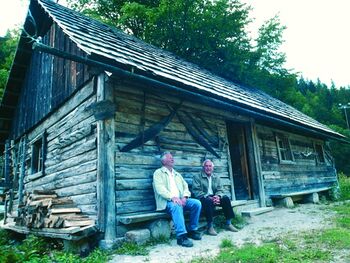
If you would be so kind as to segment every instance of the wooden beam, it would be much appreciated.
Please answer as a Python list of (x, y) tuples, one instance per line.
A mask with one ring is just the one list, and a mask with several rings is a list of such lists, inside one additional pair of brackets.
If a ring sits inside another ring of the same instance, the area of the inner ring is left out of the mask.
[[(116, 221), (115, 176), (115, 126), (114, 115), (109, 118), (98, 120), (97, 121), (97, 184), (98, 219), (100, 230), (104, 232), (104, 241), (106, 246), (110, 246), (116, 238)], [(102, 72), (97, 78), (97, 102), (106, 101), (113, 103), (113, 89), (107, 86), (105, 79), (106, 75)]]
[(261, 160), (259, 148), (258, 144), (258, 140), (255, 122), (254, 124), (253, 119), (251, 122), (250, 129), (252, 137), (252, 141), (254, 153), (255, 161), (255, 171), (257, 176), (259, 188), (260, 206), (265, 208), (266, 204), (266, 199), (264, 187), (264, 181), (262, 177), (262, 173)]

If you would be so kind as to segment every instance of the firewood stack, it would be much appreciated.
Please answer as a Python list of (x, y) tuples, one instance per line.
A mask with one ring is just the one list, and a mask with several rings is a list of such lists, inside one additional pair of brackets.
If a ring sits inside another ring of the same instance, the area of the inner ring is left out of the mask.
[(94, 225), (94, 220), (92, 220), (88, 217), (83, 215), (80, 208), (75, 205), (72, 199), (68, 198), (59, 198), (54, 191), (34, 190), (33, 193), (25, 194), (24, 204), (19, 206), (18, 212), (19, 210), (18, 216), (16, 219), (16, 225), (25, 226), (29, 228), (57, 228), (80, 227)]

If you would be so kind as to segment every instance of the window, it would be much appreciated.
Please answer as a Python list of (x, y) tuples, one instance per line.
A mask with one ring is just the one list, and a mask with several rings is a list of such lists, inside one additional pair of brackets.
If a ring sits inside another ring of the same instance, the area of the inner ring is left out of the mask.
[(294, 160), (293, 153), (292, 155), (290, 144), (288, 137), (285, 136), (281, 134), (276, 134), (276, 140), (279, 158), (280, 162), (293, 162)]
[(325, 158), (324, 154), (323, 147), (321, 144), (315, 143), (315, 145), (316, 159), (317, 163), (325, 163)]
[(43, 173), (44, 171), (45, 151), (45, 133), (38, 138), (38, 139), (34, 141), (32, 145), (31, 164), (31, 174), (37, 173), (39, 172)]

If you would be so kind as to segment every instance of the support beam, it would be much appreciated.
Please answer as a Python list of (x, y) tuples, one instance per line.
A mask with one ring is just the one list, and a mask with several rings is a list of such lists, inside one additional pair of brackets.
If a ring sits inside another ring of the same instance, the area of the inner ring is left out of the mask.
[[(115, 153), (114, 149), (115, 145), (115, 129), (114, 116), (105, 115), (109, 118), (97, 120), (97, 150), (98, 154), (97, 177), (97, 189), (98, 211), (98, 221), (100, 230), (104, 233), (104, 239), (100, 243), (101, 248), (110, 249), (116, 239), (116, 219), (115, 176), (115, 169), (114, 171), (115, 164), (114, 157)], [(104, 101), (108, 101), (113, 104), (113, 89), (107, 87), (105, 79), (106, 75), (103, 73), (97, 76), (97, 103)]]

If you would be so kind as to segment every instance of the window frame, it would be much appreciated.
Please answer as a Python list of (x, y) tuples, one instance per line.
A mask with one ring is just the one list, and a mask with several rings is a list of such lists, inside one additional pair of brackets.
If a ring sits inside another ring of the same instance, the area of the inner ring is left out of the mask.
[[(290, 141), (288, 136), (280, 133), (275, 133), (275, 138), (277, 149), (279, 159), (279, 163), (284, 164), (294, 164), (295, 162), (294, 156), (292, 151)], [(291, 157), (287, 159), (281, 157), (286, 156), (288, 155)], [(282, 143), (284, 147), (282, 149), (280, 146), (280, 142)]]
[[(318, 142), (314, 142), (315, 158), (317, 166), (318, 165), (322, 165), (326, 164), (326, 161), (324, 148), (322, 143)], [(323, 162), (321, 159), (320, 161), (320, 157), (319, 153), (323, 154), (322, 155)], [(320, 153), (317, 149), (318, 145), (320, 148)]]
[(39, 174), (44, 175), (45, 173), (45, 165), (44, 165), (46, 158), (46, 132), (44, 132), (41, 134), (32, 141), (31, 145), (31, 149), (30, 170), (30, 174)]

